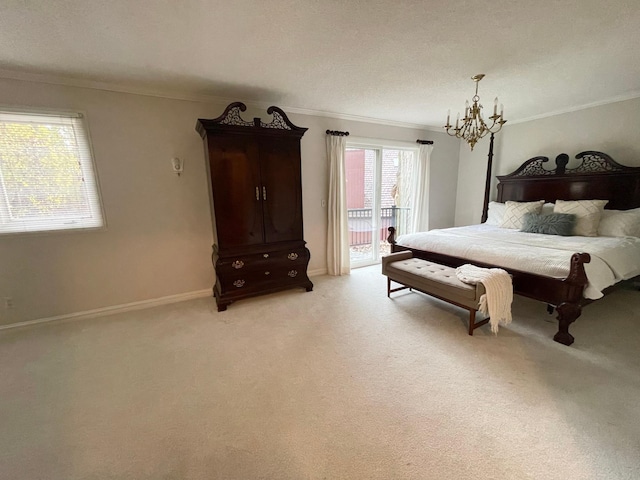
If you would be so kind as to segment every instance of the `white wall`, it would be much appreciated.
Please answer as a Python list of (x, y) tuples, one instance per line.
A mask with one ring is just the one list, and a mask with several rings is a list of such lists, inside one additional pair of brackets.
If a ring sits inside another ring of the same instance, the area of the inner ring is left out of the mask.
[[(573, 159), (577, 153), (588, 150), (600, 151), (608, 154), (620, 164), (640, 167), (640, 98), (629, 100), (591, 108), (518, 124), (505, 126), (496, 136), (491, 199), (495, 199), (497, 195), (495, 176), (511, 173), (527, 159), (541, 155), (549, 157), (551, 169), (555, 165), (554, 160), (559, 153), (566, 153)], [(488, 149), (488, 138), (484, 138), (475, 148), (474, 152), (470, 152), (469, 147), (461, 144), (460, 155), (455, 220), (455, 225), (465, 225), (479, 223), (481, 217)], [(577, 159), (569, 163), (569, 167), (575, 166)]]
[[(87, 115), (108, 227), (106, 231), (34, 235), (0, 236), (0, 297), (13, 297), (13, 309), (0, 309), (0, 324), (19, 322), (211, 289), (215, 277), (210, 259), (212, 234), (204, 153), (200, 137), (195, 131), (196, 118), (216, 118), (227, 105), (168, 99), (74, 87), (0, 79), (0, 104), (83, 111)], [(302, 140), (302, 159), (305, 236), (311, 252), (310, 272), (326, 271), (326, 209), (321, 207), (321, 200), (326, 198), (327, 180), (325, 129), (348, 130), (355, 136), (415, 142), (417, 138), (435, 140), (435, 147), (432, 155), (431, 204), (432, 227), (444, 227), (453, 225), (458, 164), (458, 142), (442, 133), (321, 117), (290, 114), (290, 118), (295, 124), (309, 128)], [(170, 170), (170, 159), (175, 155), (185, 159), (185, 171), (179, 178)], [(268, 117), (265, 111), (249, 109), (244, 118)]]

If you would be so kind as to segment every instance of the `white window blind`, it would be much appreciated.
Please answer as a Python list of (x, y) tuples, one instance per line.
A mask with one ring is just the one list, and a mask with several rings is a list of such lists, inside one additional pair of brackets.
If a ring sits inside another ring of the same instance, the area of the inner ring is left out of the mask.
[(0, 234), (57, 230), (101, 228), (104, 224), (99, 194), (89, 140), (81, 114), (59, 114), (0, 111)]

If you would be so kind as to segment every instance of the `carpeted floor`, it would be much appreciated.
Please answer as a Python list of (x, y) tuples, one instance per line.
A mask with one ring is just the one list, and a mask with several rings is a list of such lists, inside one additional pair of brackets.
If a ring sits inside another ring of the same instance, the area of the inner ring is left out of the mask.
[(543, 304), (516, 297), (513, 324), (493, 337), (487, 324), (470, 337), (466, 333), (466, 312), (421, 294), (402, 292), (387, 300), (385, 280), (377, 266), (353, 271), (351, 277), (316, 277), (313, 293), (294, 290), (240, 302), (219, 314), (210, 298), (88, 320), (61, 322), (0, 332), (0, 479), (386, 479), (640, 479), (640, 293), (629, 286), (588, 307), (572, 329), (577, 342), (570, 348), (551, 341), (557, 325)]

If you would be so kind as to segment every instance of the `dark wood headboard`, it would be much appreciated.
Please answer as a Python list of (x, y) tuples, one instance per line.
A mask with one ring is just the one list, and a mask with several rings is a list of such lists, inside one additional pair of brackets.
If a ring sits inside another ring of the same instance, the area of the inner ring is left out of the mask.
[(499, 181), (497, 202), (504, 202), (508, 200), (517, 201), (527, 201), (544, 200), (551, 203), (560, 200), (608, 199), (607, 209), (623, 210), (640, 207), (640, 167), (631, 167), (620, 165), (605, 153), (593, 151), (587, 151), (577, 154), (576, 158), (582, 160), (577, 168), (566, 169), (570, 157), (564, 153), (556, 156), (556, 168), (548, 171), (543, 166), (550, 158), (541, 156), (529, 159), (511, 174), (497, 177)]

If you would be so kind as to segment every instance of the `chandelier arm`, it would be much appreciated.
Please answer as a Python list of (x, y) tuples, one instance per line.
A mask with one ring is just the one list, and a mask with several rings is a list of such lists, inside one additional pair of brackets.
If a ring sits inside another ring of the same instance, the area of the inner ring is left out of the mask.
[(487, 129), (488, 128), (484, 120), (480, 115), (480, 111), (478, 111), (478, 120), (480, 124), (481, 124), (483, 129)]
[(481, 137), (482, 137), (483, 133), (484, 133), (485, 127), (484, 123), (481, 118), (476, 118), (475, 121), (475, 128), (476, 136)]
[(465, 122), (462, 127), (461, 133), (460, 134), (463, 139), (466, 136), (469, 129), (469, 122)]

